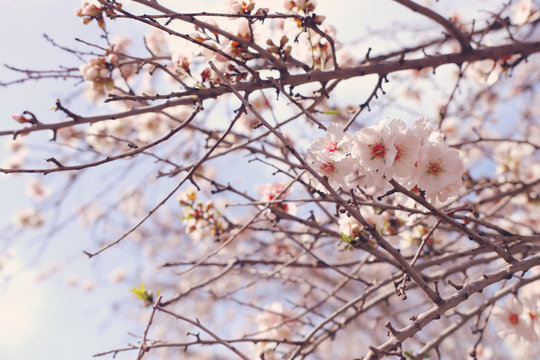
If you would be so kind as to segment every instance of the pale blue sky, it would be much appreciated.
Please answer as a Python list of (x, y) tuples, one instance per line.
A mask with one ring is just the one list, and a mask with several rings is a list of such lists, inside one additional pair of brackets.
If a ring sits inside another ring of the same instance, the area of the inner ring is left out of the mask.
[[(92, 354), (136, 342), (134, 338), (126, 334), (130, 331), (141, 334), (143, 324), (125, 318), (123, 305), (131, 296), (128, 290), (135, 285), (129, 280), (120, 284), (110, 283), (107, 275), (119, 266), (130, 266), (129, 261), (123, 260), (122, 249), (110, 251), (102, 258), (90, 260), (81, 252), (89, 246), (88, 235), (72, 227), (49, 240), (35, 234), (18, 235), (7, 239), (4, 233), (0, 233), (0, 252), (10, 249), (14, 259), (0, 274), (13, 273), (10, 283), (0, 283), (0, 360), (57, 360), (90, 359)], [(74, 36), (93, 41), (100, 35), (95, 24), (84, 26), (74, 14), (74, 9), (80, 6), (81, 2), (72, 0), (25, 0), (21, 1), (1, 0), (0, 31), (4, 50), (0, 58), (0, 62), (23, 68), (44, 69), (54, 68), (60, 65), (79, 66), (79, 61), (75, 57), (52, 47), (41, 36), (45, 32), (61, 44), (74, 45)], [(17, 126), (9, 115), (28, 110), (35, 112), (45, 122), (59, 121), (61, 115), (47, 109), (54, 104), (54, 100), (74, 90), (72, 82), (46, 82), (0, 88), (0, 126), (2, 130)], [(338, 26), (338, 37), (345, 41), (352, 41), (364, 27), (375, 27), (387, 20), (390, 10), (394, 19), (410, 15), (407, 11), (389, 1), (343, 1), (338, 10), (336, 1), (319, 0), (320, 13), (327, 15), (327, 22)], [(24, 194), (24, 185), (30, 177), (24, 176), (7, 177), (0, 176), (0, 194), (2, 201), (0, 208), (0, 227), (11, 219), (15, 211), (31, 204)], [(216, 5), (217, 1), (187, 2), (191, 8), (185, 11), (210, 10), (210, 7), (195, 9), (202, 3)], [(7, 81), (17, 76), (0, 67), (0, 81)], [(53, 271), (46, 281), (37, 282), (35, 278), (45, 271)], [(83, 283), (93, 281), (98, 285), (89, 293), (83, 289)], [(65, 282), (71, 278), (79, 278), (79, 286), (69, 287)], [(357, 91), (343, 91), (342, 96), (359, 96)], [(133, 353), (118, 355), (117, 359), (133, 359)], [(61, 179), (63, 174), (49, 174), (47, 180)], [(0, 153), (2, 162), (6, 155), (2, 138)], [(46, 140), (51, 134), (31, 135)], [(42, 167), (47, 164), (43, 161), (34, 165)], [(139, 30), (132, 30), (129, 34), (136, 35)], [(62, 267), (55, 270), (55, 264)], [(114, 310), (113, 304), (120, 307)]]

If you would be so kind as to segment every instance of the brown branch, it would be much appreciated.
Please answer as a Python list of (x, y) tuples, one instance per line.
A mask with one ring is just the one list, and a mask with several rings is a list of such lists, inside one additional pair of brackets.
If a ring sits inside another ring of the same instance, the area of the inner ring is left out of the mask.
[(464, 53), (472, 50), (469, 42), (463, 33), (458, 29), (454, 23), (446, 19), (437, 13), (433, 11), (428, 8), (418, 4), (410, 0), (393, 0), (408, 8), (415, 12), (417, 12), (442, 25), (448, 32), (448, 33), (458, 41), (461, 47), (462, 52)]
[[(540, 255), (536, 255), (507, 266), (506, 268), (490, 274), (486, 274), (474, 281), (464, 286), (462, 290), (458, 291), (452, 296), (446, 299), (445, 305), (437, 306), (418, 316), (414, 322), (395, 334), (387, 341), (376, 349), (381, 351), (389, 351), (396, 348), (396, 346), (412, 336), (447, 311), (454, 308), (461, 303), (468, 299), (470, 295), (479, 292), (488, 286), (513, 276), (514, 273), (526, 271), (540, 263)], [(381, 358), (376, 352), (370, 351), (365, 358), (367, 360), (376, 360)]]
[[(511, 44), (475, 49), (467, 53), (449, 54), (438, 55), (417, 59), (398, 61), (400, 60), (369, 64), (329, 71), (314, 71), (307, 74), (290, 75), (285, 79), (281, 79), (281, 86), (291, 85), (296, 86), (316, 82), (326, 82), (337, 79), (342, 80), (372, 74), (384, 75), (399, 71), (415, 69), (417, 70), (428, 67), (436, 67), (446, 64), (460, 64), (467, 62), (489, 59), (496, 60), (508, 55), (519, 54), (525, 57), (540, 51), (540, 42), (517, 42)], [(0, 136), (15, 136), (43, 130), (55, 130), (79, 124), (90, 123), (136, 115), (149, 112), (157, 112), (167, 108), (182, 105), (191, 105), (195, 102), (217, 97), (231, 92), (228, 86), (216, 86), (218, 87), (169, 94), (166, 98), (180, 98), (173, 100), (169, 100), (163, 103), (112, 114), (84, 117), (77, 121), (68, 121), (50, 124), (41, 124), (17, 130), (0, 131)], [(239, 91), (252, 92), (258, 90), (275, 87), (274, 83), (269, 80), (260, 80), (252, 82), (246, 81), (235, 84), (235, 88)], [(159, 97), (146, 96), (142, 98), (128, 96), (117, 98), (121, 100), (159, 99)]]
[(203, 326), (199, 320), (192, 320), (179, 314), (173, 312), (166, 309), (162, 307), (157, 307), (158, 310), (162, 312), (170, 315), (178, 319), (189, 323), (204, 331), (213, 338), (219, 343), (226, 347), (233, 352), (239, 357), (244, 360), (250, 360), (249, 358), (233, 346), (221, 338), (216, 334), (205, 326)]

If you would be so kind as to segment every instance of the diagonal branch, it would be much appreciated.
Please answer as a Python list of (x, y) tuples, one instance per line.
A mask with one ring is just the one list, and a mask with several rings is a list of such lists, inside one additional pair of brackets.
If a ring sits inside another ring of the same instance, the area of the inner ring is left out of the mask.
[(471, 51), (472, 47), (470, 46), (469, 42), (463, 33), (457, 28), (455, 24), (432, 10), (428, 8), (418, 4), (410, 0), (393, 0), (396, 2), (412, 10), (421, 14), (438, 23), (444, 27), (448, 33), (458, 41), (461, 47), (463, 53)]

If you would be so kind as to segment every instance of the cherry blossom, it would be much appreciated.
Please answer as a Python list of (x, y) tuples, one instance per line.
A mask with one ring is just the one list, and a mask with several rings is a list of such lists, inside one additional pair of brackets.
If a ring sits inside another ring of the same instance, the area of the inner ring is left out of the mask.
[(461, 179), (464, 169), (458, 151), (450, 148), (445, 143), (428, 143), (420, 148), (419, 152), (416, 175), (414, 179), (416, 183), (421, 190), (425, 191), (426, 197), (433, 199), (437, 198), (441, 201), (445, 201), (449, 195), (453, 195), (461, 184)]
[(417, 160), (417, 157), (421, 142), (420, 138), (414, 134), (414, 132), (406, 127), (405, 123), (400, 119), (395, 119), (390, 122), (389, 127), (393, 141), (393, 145), (397, 151), (393, 161), (391, 174), (398, 178), (410, 179), (414, 177), (416, 170), (415, 164)]
[(15, 214), (14, 221), (15, 225), (19, 228), (36, 228), (42, 226), (44, 222), (44, 218), (42, 213), (40, 213), (37, 209), (33, 208), (28, 208), (19, 211)]
[(197, 192), (195, 188), (189, 188), (178, 195), (178, 200), (183, 209), (184, 214), (181, 218), (184, 224), (186, 233), (192, 238), (197, 241), (204, 240), (211, 240), (220, 241), (225, 229), (221, 217), (220, 213), (215, 207), (214, 202), (209, 200), (203, 203), (197, 200)]
[(365, 167), (368, 171), (379, 174), (381, 176), (385, 175), (390, 179), (392, 175), (391, 168), (394, 162), (397, 152), (391, 132), (389, 128), (385, 126), (387, 121), (385, 118), (376, 125), (365, 127), (356, 133), (356, 138), (351, 152), (353, 159), (359, 161), (361, 165)]
[[(321, 15), (316, 0), (293, 0), (278, 4), (236, 0), (221, 2), (221, 8), (188, 9), (185, 3), (164, 0), (123, 2), (94, 0), (76, 9), (77, 22), (98, 24), (98, 39), (80, 35), (76, 46), (54, 40), (81, 62), (37, 71), (18, 64), (14, 81), (0, 79), (1, 86), (54, 78), (79, 86), (51, 100), (51, 113), (27, 105), (9, 110), (3, 135), (9, 143), (1, 172), (20, 180), (26, 173), (46, 175), (47, 185), (59, 185), (51, 199), (38, 203), (52, 193), (40, 179), (30, 178), (27, 194), (35, 208), (19, 211), (6, 231), (8, 240), (31, 229), (47, 236), (46, 241), (77, 224), (90, 232), (84, 252), (90, 258), (117, 250), (130, 261), (109, 266), (99, 277), (124, 292), (127, 279), (136, 289), (132, 304), (146, 312), (133, 343), (103, 355), (134, 350), (152, 357), (174, 358), (179, 347), (188, 358), (204, 359), (233, 357), (264, 360), (309, 358), (378, 359), (388, 355), (414, 358), (471, 356), (480, 359), (494, 357), (537, 358), (540, 353), (537, 230), (540, 226), (539, 110), (537, 24), (540, 14), (537, 0), (517, 1), (459, 13), (450, 7), (443, 12), (430, 1), (396, 1), (403, 12), (378, 11), (376, 5), (351, 10), (332, 25), (334, 14)], [(406, 12), (426, 19), (421, 26), (391, 27)], [(90, 275), (68, 281), (79, 290), (102, 290)], [(388, 26), (361, 33), (369, 12), (380, 12), (380, 21)], [(338, 37), (349, 17), (353, 19), (351, 37)], [(118, 26), (105, 27), (106, 18), (118, 18)], [(80, 93), (92, 100), (88, 107), (78, 102)], [(129, 23), (136, 23), (141, 29), (130, 33)], [(360, 342), (349, 341), (351, 333), (362, 338)], [(49, 222), (51, 209), (59, 216)]]
[[(350, 183), (349, 179), (353, 173), (354, 161), (350, 156), (348, 156), (340, 160), (336, 160), (332, 155), (326, 154), (315, 154), (309, 151), (307, 155), (307, 160), (319, 175), (325, 177), (333, 188), (340, 188), (347, 189)], [(315, 180), (314, 186), (318, 189), (325, 191), (324, 186)]]
[(146, 45), (153, 55), (158, 56), (167, 56), (169, 53), (169, 45), (167, 40), (163, 32), (163, 31), (156, 29), (152, 29), (145, 37), (145, 41)]
[(531, 0), (520, 0), (512, 4), (511, 9), (512, 13), (511, 16), (511, 20), (512, 24), (519, 25), (523, 25), (529, 22), (536, 20), (540, 15), (538, 9), (538, 5), (537, 1)]
[(35, 180), (30, 181), (27, 186), (27, 195), (31, 198), (38, 201), (42, 200), (48, 197), (51, 193), (51, 189), (45, 186), (42, 180), (38, 179), (33, 179)]
[(83, 77), (83, 79), (92, 83), (92, 89), (97, 95), (103, 96), (114, 88), (114, 81), (112, 77), (110, 66), (107, 61), (104, 57), (96, 57), (91, 59), (88, 63), (79, 66), (79, 70)]
[(536, 334), (534, 332), (534, 328), (530, 326), (530, 321), (524, 316), (528, 316), (528, 314), (524, 313), (524, 308), (522, 302), (514, 296), (507, 301), (505, 306), (498, 305), (493, 308), (492, 314), (493, 318), (497, 320), (496, 324), (497, 332), (501, 337), (516, 336), (517, 338), (527, 342), (531, 342), (536, 338)]
[(285, 190), (287, 185), (285, 182), (275, 182), (273, 183), (268, 183), (262, 186), (260, 190), (262, 196), (260, 200), (262, 202), (273, 202), (269, 207), (274, 207), (289, 213), (293, 215), (296, 213), (296, 207), (294, 204), (285, 202), (278, 202), (276, 201), (284, 199), (289, 195), (293, 189), (290, 187)]

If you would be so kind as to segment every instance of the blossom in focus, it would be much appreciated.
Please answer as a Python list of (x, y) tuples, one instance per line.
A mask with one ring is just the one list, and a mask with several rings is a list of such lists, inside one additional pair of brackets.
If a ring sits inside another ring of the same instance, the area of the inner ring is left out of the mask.
[[(353, 174), (354, 162), (350, 156), (344, 158), (340, 160), (336, 160), (330, 155), (326, 154), (318, 156), (308, 151), (307, 160), (313, 169), (321, 176), (326, 178), (331, 187), (336, 189), (339, 188), (347, 189), (350, 183), (349, 178)], [(317, 181), (315, 181), (315, 187), (320, 190), (327, 190)]]
[(390, 170), (394, 162), (397, 152), (390, 129), (386, 126), (386, 119), (382, 119), (377, 125), (362, 128), (356, 135), (356, 140), (353, 146), (352, 153), (353, 159), (358, 160), (369, 172), (377, 173), (382, 176), (386, 175), (389, 180), (392, 175)]
[(428, 143), (420, 148), (419, 152), (416, 175), (414, 179), (416, 183), (421, 190), (425, 191), (426, 197), (433, 199), (438, 196), (440, 201), (444, 201), (448, 198), (448, 193), (453, 193), (461, 184), (461, 178), (464, 171), (464, 167), (461, 161), (458, 150), (449, 148), (445, 143)]
[(393, 141), (393, 145), (396, 150), (394, 161), (393, 159), (392, 170), (393, 176), (400, 178), (409, 179), (413, 177), (416, 170), (415, 165), (421, 142), (420, 138), (415, 135), (413, 131), (407, 128), (402, 119), (395, 119), (390, 122), (389, 127)]
[(414, 122), (412, 130), (415, 135), (419, 138), (421, 142), (421, 146), (429, 142), (441, 142), (443, 137), (441, 133), (430, 125), (429, 120), (425, 117), (421, 117)]
[[(374, 194), (384, 194), (384, 188), (388, 181), (394, 177), (404, 185), (412, 188), (416, 186), (425, 192), (428, 198), (444, 202), (450, 197), (458, 194), (461, 186), (461, 179), (464, 169), (458, 151), (450, 148), (444, 143), (441, 133), (433, 129), (425, 118), (420, 118), (414, 124), (412, 129), (408, 128), (403, 120), (397, 118), (390, 121), (383, 119), (376, 125), (363, 128), (357, 132), (344, 134), (343, 129), (335, 125), (329, 127), (325, 136), (316, 138), (307, 152), (307, 161), (320, 176), (326, 177), (332, 187), (347, 190), (362, 186)], [(315, 185), (319, 190), (324, 190), (323, 185)]]
[(326, 136), (316, 138), (313, 143), (309, 151), (316, 156), (319, 155), (322, 157), (328, 157), (334, 160), (341, 160), (346, 157), (347, 153), (349, 153), (351, 149), (351, 142), (344, 138), (344, 133), (342, 127), (334, 123), (328, 127)]

